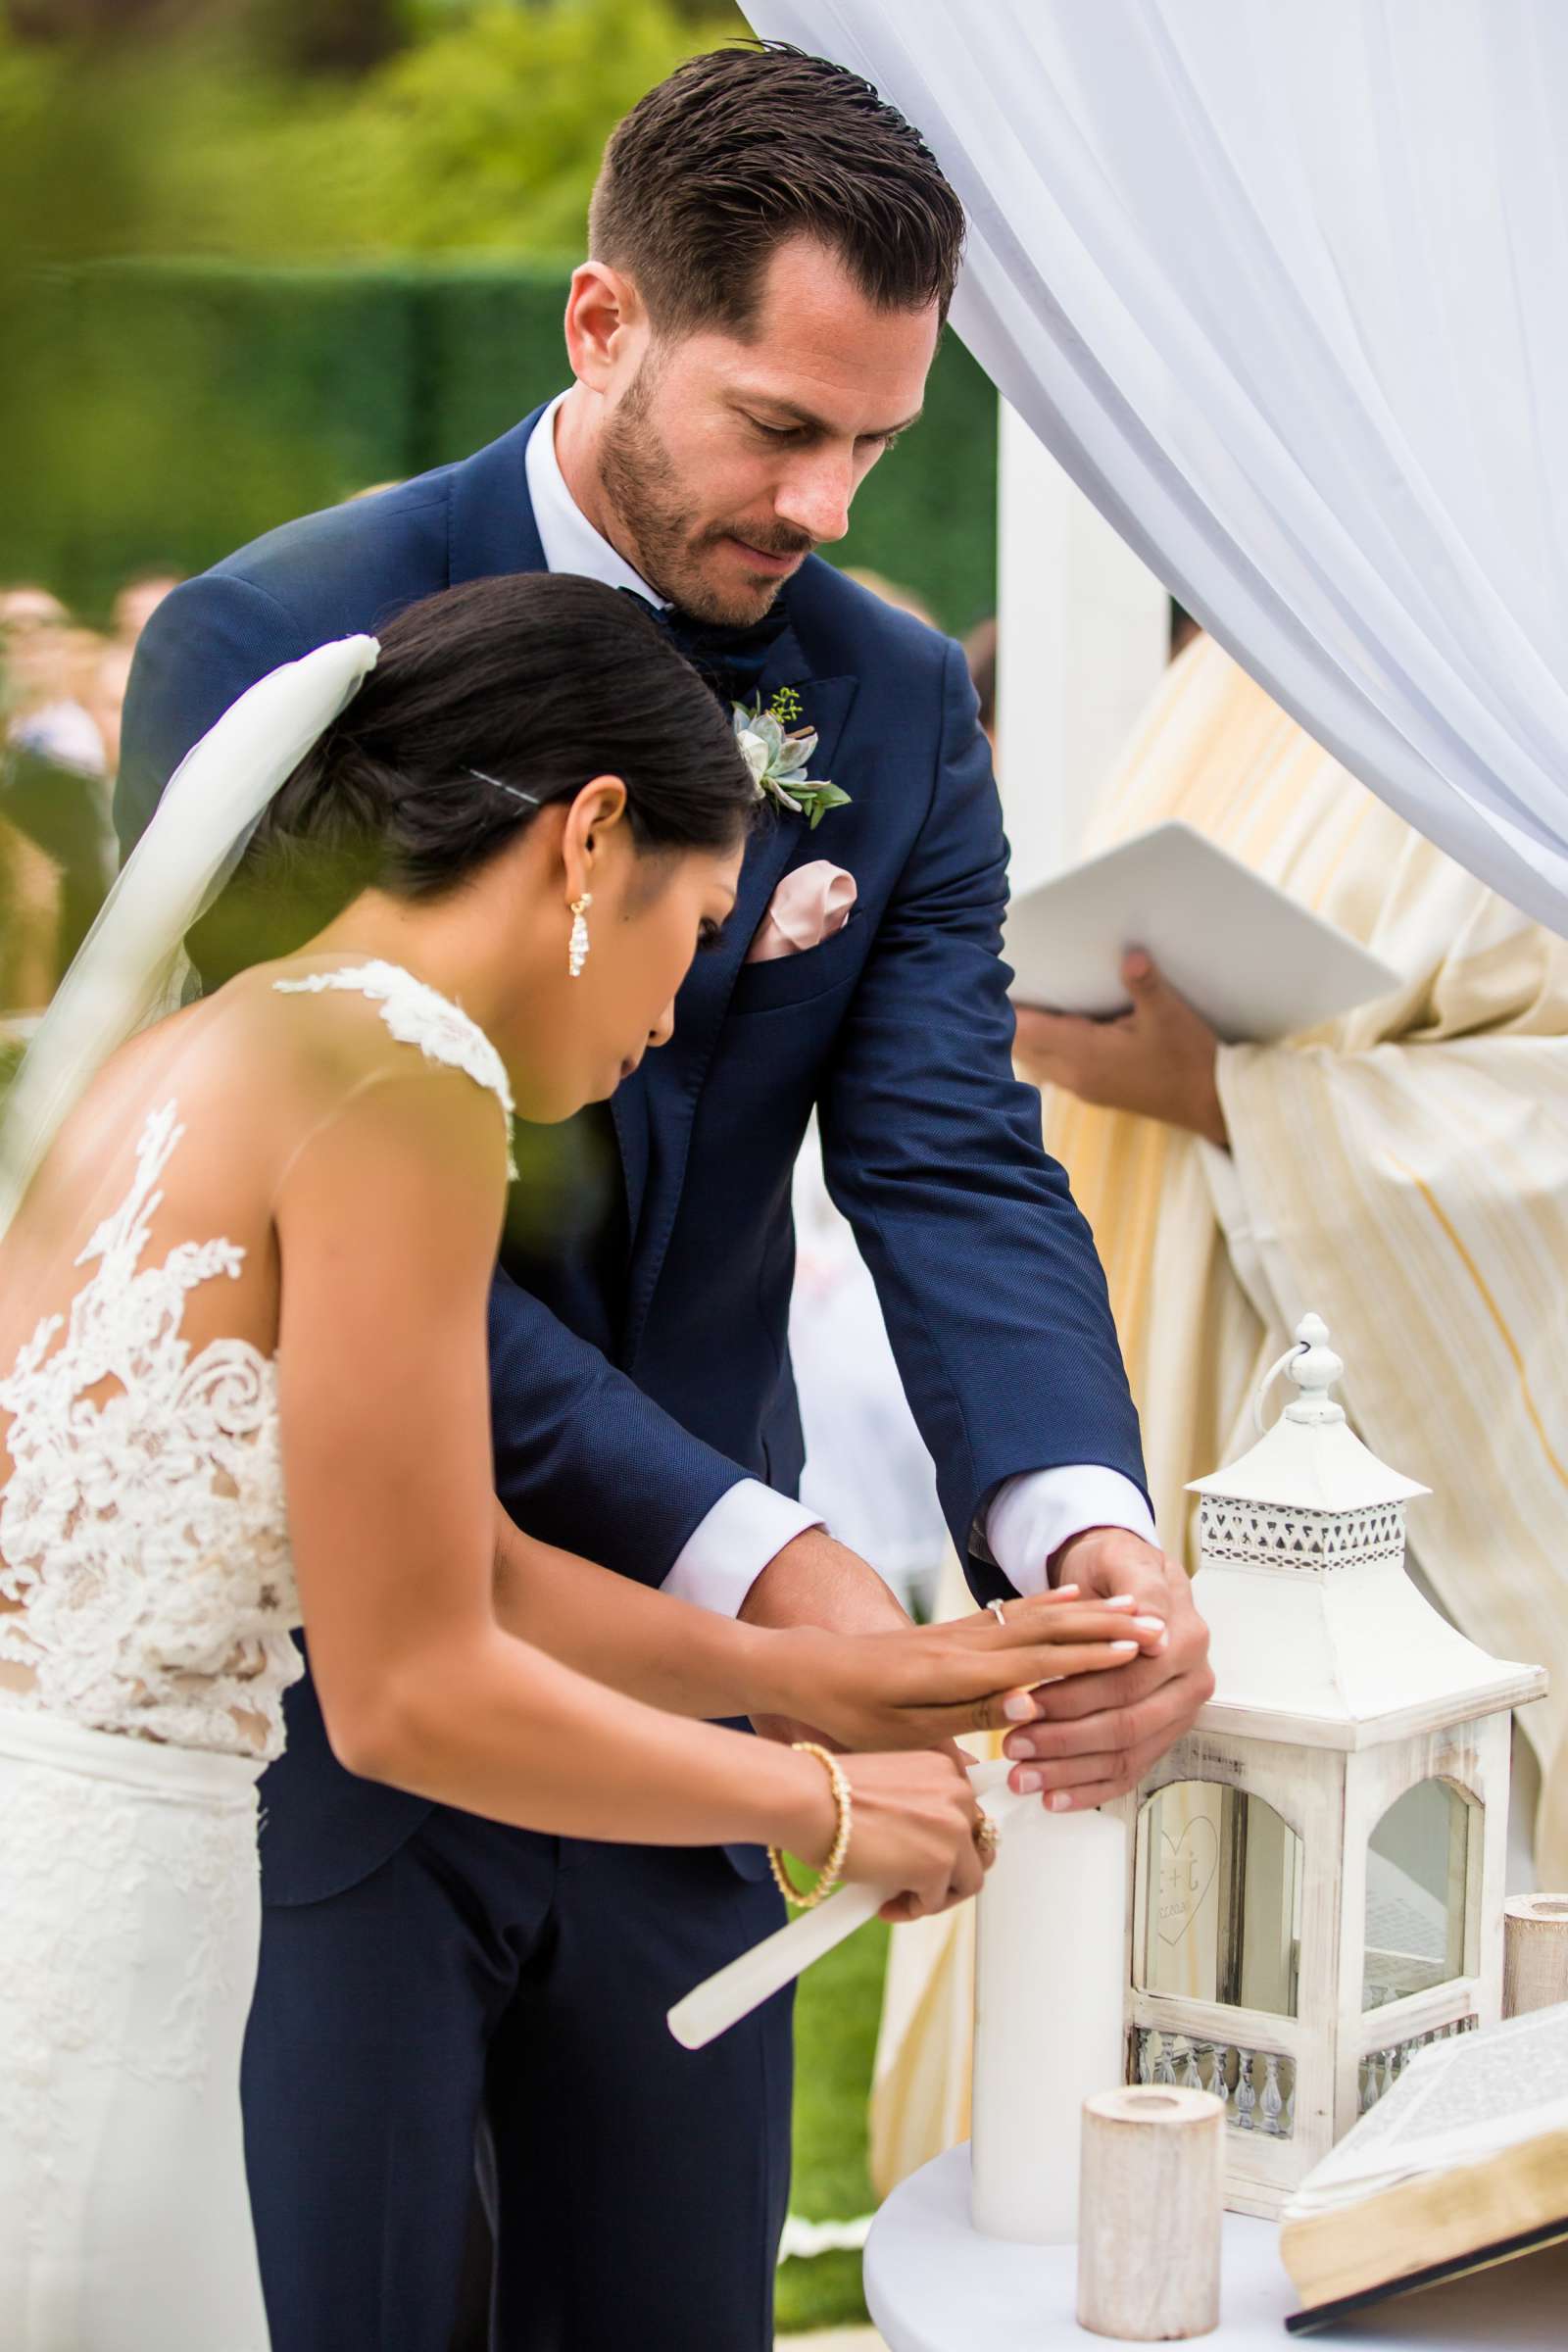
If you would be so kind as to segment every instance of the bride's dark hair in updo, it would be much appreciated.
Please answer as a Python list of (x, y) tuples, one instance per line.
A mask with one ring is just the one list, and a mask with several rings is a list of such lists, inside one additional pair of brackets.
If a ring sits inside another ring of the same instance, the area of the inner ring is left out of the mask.
[(378, 631), (380, 659), (352, 701), (273, 798), (227, 891), (191, 940), (192, 956), (209, 986), (247, 964), (295, 949), (368, 886), (416, 901), (454, 890), (520, 835), (549, 803), (570, 799), (599, 774), (624, 781), (632, 839), (642, 854), (727, 849), (744, 837), (759, 804), (726, 714), (658, 623), (631, 597), (583, 576), (536, 573), (484, 577), (406, 608)]

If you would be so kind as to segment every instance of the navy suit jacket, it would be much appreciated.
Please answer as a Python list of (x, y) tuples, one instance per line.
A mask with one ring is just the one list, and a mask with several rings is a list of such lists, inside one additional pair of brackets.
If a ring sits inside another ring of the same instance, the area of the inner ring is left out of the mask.
[[(786, 1339), (794, 1255), (791, 1175), (811, 1108), (818, 1107), (828, 1183), (873, 1273), (905, 1389), (937, 1467), (944, 1511), (962, 1558), (984, 1502), (1009, 1474), (1057, 1465), (1104, 1464), (1143, 1484), (1138, 1428), (1093, 1241), (1061, 1171), (1041, 1150), (1038, 1098), (1012, 1078), (1006, 969), (999, 956), (1007, 855), (989, 754), (960, 649), (811, 558), (784, 590), (789, 617), (762, 677), (762, 696), (792, 685), (820, 740), (812, 768), (854, 796), (815, 831), (785, 815), (750, 844), (737, 906), (718, 951), (699, 956), (678, 998), (675, 1035), (613, 1098), (625, 1204), (623, 1264), (577, 1257), (530, 1266), (526, 1287), (499, 1272), (490, 1311), (495, 1476), (501, 1501), (526, 1530), (656, 1585), (713, 1504), (745, 1473), (794, 1493), (805, 1455)], [(148, 625), (130, 682), (116, 808), (123, 850), (134, 845), (179, 759), (241, 691), (267, 671), (336, 636), (376, 629), (409, 602), (477, 576), (543, 568), (523, 469), (532, 416), (475, 456), (375, 496), (286, 524), (172, 593)], [(391, 1853), (425, 1810), (420, 1801), (353, 1778), (334, 1763), (308, 1684), (290, 1697), (288, 1756), (267, 1777), (269, 1898), (307, 1900), (353, 1883)], [(815, 950), (748, 966), (746, 950), (785, 870), (823, 856), (854, 874), (858, 899), (848, 926)], [(1010, 1590), (995, 1569), (969, 1560), (980, 1596)]]

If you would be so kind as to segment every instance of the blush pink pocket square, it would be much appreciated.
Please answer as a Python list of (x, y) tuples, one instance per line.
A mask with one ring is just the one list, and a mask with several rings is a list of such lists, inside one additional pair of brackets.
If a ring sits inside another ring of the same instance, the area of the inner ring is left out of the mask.
[(815, 860), (786, 874), (775, 893), (745, 959), (749, 963), (772, 960), (817, 947), (846, 926), (858, 895), (853, 875), (825, 860)]

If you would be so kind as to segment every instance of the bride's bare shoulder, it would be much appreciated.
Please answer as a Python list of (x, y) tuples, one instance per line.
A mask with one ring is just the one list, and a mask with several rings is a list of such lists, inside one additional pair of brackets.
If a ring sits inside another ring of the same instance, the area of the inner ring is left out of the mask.
[[(489, 1040), (460, 1008), (398, 965), (372, 961), (344, 965), (317, 960), (275, 965), (259, 972), (244, 1013), (246, 1029), (258, 1038), (257, 1064), (275, 1069), (294, 1112), (285, 1124), (297, 1134), (313, 1135), (325, 1125), (361, 1129), (369, 1152), (402, 1145), (416, 1150), (420, 1124), (444, 1141), (443, 1155), (468, 1137), (486, 1166), (510, 1134), (512, 1101), (504, 1065)], [(400, 1111), (391, 1098), (408, 1099)]]

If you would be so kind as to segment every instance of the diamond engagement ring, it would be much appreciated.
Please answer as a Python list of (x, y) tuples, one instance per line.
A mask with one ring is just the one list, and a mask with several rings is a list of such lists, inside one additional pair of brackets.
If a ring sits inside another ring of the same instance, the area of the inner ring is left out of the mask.
[(995, 1615), (999, 1624), (1005, 1625), (1004, 1604), (1001, 1598), (994, 1597), (984, 1605)]

